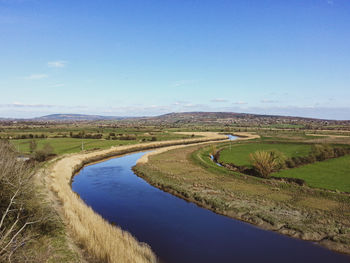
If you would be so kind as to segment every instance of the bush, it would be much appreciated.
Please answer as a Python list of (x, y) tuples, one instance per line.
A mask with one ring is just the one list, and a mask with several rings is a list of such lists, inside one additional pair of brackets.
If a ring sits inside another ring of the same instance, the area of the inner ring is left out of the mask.
[(122, 140), (136, 140), (137, 139), (136, 135), (131, 134), (129, 135), (122, 135), (117, 139)]
[(268, 152), (270, 153), (272, 159), (275, 161), (276, 165), (274, 169), (275, 170), (277, 171), (282, 169), (286, 168), (286, 160), (287, 160), (286, 156), (281, 152), (276, 150), (272, 150)]
[(39, 149), (34, 152), (34, 159), (39, 162), (41, 162), (46, 161), (49, 157), (54, 155), (53, 151), (54, 151), (53, 147), (48, 143), (46, 143), (42, 149)]
[(29, 143), (29, 147), (30, 153), (32, 153), (36, 150), (37, 146), (37, 144), (35, 140), (31, 140)]
[(263, 177), (267, 178), (271, 173), (279, 170), (285, 167), (286, 165), (286, 159), (284, 154), (278, 151), (272, 150), (274, 151), (257, 151), (251, 154), (250, 155), (250, 160), (252, 165), (257, 172)]
[(334, 150), (331, 146), (327, 145), (323, 145), (317, 144), (318, 145), (313, 145), (311, 152), (311, 154), (312, 154), (316, 157), (317, 161), (322, 161), (327, 159), (334, 158), (335, 157)]
[(296, 167), (296, 165), (292, 158), (290, 158), (286, 160), (286, 165), (288, 168), (292, 168)]

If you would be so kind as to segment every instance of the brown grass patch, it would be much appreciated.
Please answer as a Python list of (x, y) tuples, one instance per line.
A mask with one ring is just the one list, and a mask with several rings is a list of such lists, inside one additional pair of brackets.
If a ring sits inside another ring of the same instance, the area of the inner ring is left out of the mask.
[(339, 203), (331, 200), (325, 199), (316, 198), (312, 197), (306, 197), (308, 198), (303, 198), (301, 201), (297, 202), (297, 205), (302, 205), (300, 206), (308, 207), (321, 210), (328, 211), (333, 210), (339, 208)]

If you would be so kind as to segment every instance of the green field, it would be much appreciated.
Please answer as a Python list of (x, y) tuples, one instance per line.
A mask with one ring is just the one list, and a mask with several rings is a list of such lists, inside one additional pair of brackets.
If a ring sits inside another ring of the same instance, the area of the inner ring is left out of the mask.
[[(37, 143), (37, 149), (43, 148), (44, 144), (48, 143), (54, 148), (54, 153), (59, 154), (72, 153), (81, 151), (82, 143), (83, 142), (85, 150), (90, 150), (96, 148), (101, 148), (99, 149), (108, 148), (112, 146), (131, 144), (136, 142), (135, 141), (117, 140), (90, 139), (86, 139), (80, 140), (82, 139), (68, 138), (48, 138), (44, 139), (34, 139)], [(12, 143), (16, 148), (20, 152), (29, 153), (29, 143), (32, 139), (25, 139), (21, 140), (11, 140)]]
[(232, 163), (238, 166), (249, 166), (250, 164), (249, 158), (249, 154), (254, 152), (258, 150), (262, 150), (266, 151), (271, 150), (277, 150), (284, 153), (287, 157), (304, 156), (308, 155), (311, 149), (311, 145), (303, 144), (278, 143), (271, 144), (266, 143), (250, 143), (246, 144), (232, 144), (232, 147), (227, 146), (220, 152), (220, 156), (219, 161), (225, 163)]
[(326, 160), (326, 161), (310, 164), (296, 168), (291, 169), (283, 170), (279, 172), (272, 174), (272, 176), (285, 177), (297, 178), (304, 179), (309, 186), (328, 189), (333, 190), (338, 190), (346, 192), (350, 192), (350, 154), (339, 158)]
[(29, 145), (30, 141), (35, 140), (37, 144), (37, 149), (41, 149), (48, 142), (53, 148), (55, 154), (73, 153), (81, 151), (82, 147), (82, 142), (84, 146), (84, 150), (99, 149), (103, 149), (108, 148), (112, 146), (116, 146), (134, 144), (143, 142), (141, 140), (151, 141), (152, 137), (156, 137), (156, 141), (172, 140), (190, 138), (192, 136), (165, 132), (155, 132), (146, 135), (144, 133), (137, 135), (135, 140), (117, 140), (95, 139), (65, 138), (47, 138), (25, 139), (21, 139), (11, 140), (11, 142), (15, 147), (17, 151), (24, 153), (29, 153)]

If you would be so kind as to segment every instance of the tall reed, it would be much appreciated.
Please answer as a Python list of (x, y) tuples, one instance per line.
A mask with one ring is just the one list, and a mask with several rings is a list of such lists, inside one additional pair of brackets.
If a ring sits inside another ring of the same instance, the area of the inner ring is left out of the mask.
[(88, 252), (99, 260), (106, 262), (143, 262), (157, 262), (157, 258), (148, 245), (137, 241), (132, 235), (118, 227), (111, 225), (84, 203), (77, 194), (72, 191), (70, 184), (72, 178), (84, 165), (110, 157), (138, 151), (174, 145), (188, 144), (226, 139), (228, 137), (212, 133), (201, 133), (198, 135), (207, 135), (207, 137), (173, 141), (167, 141), (115, 147), (106, 150), (77, 154), (68, 155), (54, 163), (51, 170), (49, 180), (51, 190), (56, 194), (62, 204), (63, 212), (67, 224), (74, 235), (77, 242), (85, 248)]

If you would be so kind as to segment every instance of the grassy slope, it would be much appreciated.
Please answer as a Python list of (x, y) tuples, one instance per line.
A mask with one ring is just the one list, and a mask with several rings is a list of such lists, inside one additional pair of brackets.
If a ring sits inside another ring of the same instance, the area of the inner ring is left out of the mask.
[(246, 165), (246, 166), (250, 165), (249, 158), (249, 154), (254, 152), (258, 150), (278, 150), (284, 153), (287, 157), (302, 156), (306, 156), (309, 152), (312, 146), (303, 144), (286, 144), (280, 143), (276, 144), (260, 143), (250, 143), (246, 144), (236, 144), (232, 145), (231, 150), (229, 146), (220, 152), (220, 157), (219, 161), (226, 163), (232, 163), (239, 166)]
[(277, 173), (271, 174), (274, 176), (285, 177), (300, 178), (305, 180), (307, 184), (313, 187), (317, 187), (322, 188), (333, 190), (338, 190), (346, 192), (350, 192), (350, 155), (338, 158), (315, 163), (292, 169), (283, 170)]

